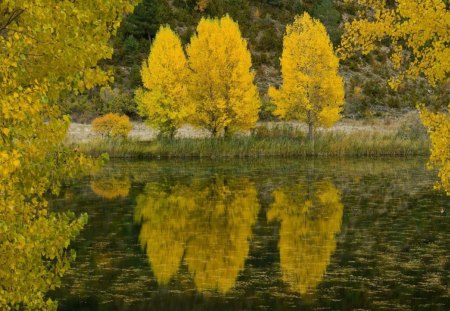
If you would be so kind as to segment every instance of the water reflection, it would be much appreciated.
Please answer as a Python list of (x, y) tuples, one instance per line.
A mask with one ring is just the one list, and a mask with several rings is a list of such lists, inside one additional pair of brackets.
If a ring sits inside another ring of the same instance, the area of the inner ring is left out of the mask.
[(212, 180), (205, 185), (198, 188), (197, 207), (192, 215), (191, 230), (192, 235), (186, 249), (186, 261), (190, 271), (194, 276), (195, 284), (199, 290), (216, 289), (220, 292), (226, 293), (234, 286), (239, 273), (244, 267), (244, 263), (249, 251), (249, 241), (252, 235), (252, 227), (256, 220), (259, 208), (256, 189), (252, 183), (245, 179), (233, 180), (219, 177)]
[(194, 197), (190, 196), (190, 188), (179, 184), (165, 189), (160, 183), (148, 183), (145, 188), (144, 193), (137, 197), (137, 206), (135, 212), (135, 219), (137, 223), (141, 223), (141, 227), (139, 239), (143, 249), (145, 249), (153, 272), (159, 284), (166, 285), (179, 269), (183, 255), (187, 238), (189, 215), (191, 211), (195, 209)]
[(104, 178), (95, 179), (91, 181), (90, 186), (92, 191), (97, 195), (108, 200), (112, 200), (118, 198), (123, 198), (128, 196), (131, 185), (129, 178), (125, 177), (121, 178), (113, 177), (102, 177)]
[(450, 303), (448, 289), (449, 272), (448, 247), (450, 240), (448, 214), (442, 215), (439, 208), (450, 209), (448, 198), (432, 190), (434, 175), (425, 169), (426, 159), (342, 160), (314, 160), (294, 161), (274, 159), (261, 161), (152, 161), (111, 163), (96, 180), (111, 176), (123, 180), (126, 176), (132, 183), (128, 196), (119, 200), (105, 200), (92, 193), (89, 182), (82, 182), (64, 191), (73, 195), (57, 201), (57, 211), (71, 209), (78, 213), (89, 212), (89, 223), (74, 244), (78, 256), (74, 267), (65, 276), (60, 290), (50, 295), (60, 301), (60, 310), (303, 310), (320, 309), (345, 310), (349, 309), (370, 310), (449, 310)]
[(343, 212), (343, 206), (340, 193), (330, 181), (320, 181), (309, 183), (301, 183), (294, 186), (281, 187), (273, 192), (274, 202), (267, 214), (268, 221), (278, 219), (281, 223), (279, 244), (280, 260), (283, 281), (287, 283), (292, 291), (304, 294), (314, 289), (321, 281), (328, 265), (331, 257), (336, 248), (336, 242), (335, 235), (340, 231)]
[(179, 184), (169, 186), (158, 183), (147, 183), (144, 193), (137, 198), (137, 205), (135, 215), (135, 220), (142, 223), (139, 239), (142, 246), (146, 251), (150, 265), (159, 284), (167, 284), (177, 272), (183, 259), (186, 264), (198, 291), (213, 290), (225, 293), (234, 287), (237, 277), (242, 270), (249, 251), (249, 244), (252, 234), (252, 227), (256, 220), (259, 208), (256, 189), (253, 183), (246, 179), (235, 179), (222, 176), (216, 176), (208, 179), (194, 179), (190, 186)]

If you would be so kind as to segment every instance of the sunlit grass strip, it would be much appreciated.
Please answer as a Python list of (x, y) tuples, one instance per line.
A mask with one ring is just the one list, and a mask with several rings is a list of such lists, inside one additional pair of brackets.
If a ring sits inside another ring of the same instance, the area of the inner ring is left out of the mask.
[(188, 138), (169, 140), (156, 140), (148, 142), (129, 140), (94, 140), (88, 143), (78, 144), (78, 149), (85, 153), (96, 156), (106, 152), (113, 158), (243, 158), (276, 157), (367, 157), (390, 156), (416, 156), (429, 154), (429, 140), (424, 138), (412, 139), (404, 139), (393, 133), (380, 133), (362, 132), (356, 133), (331, 132), (318, 134), (314, 144), (303, 138), (287, 137), (238, 137), (226, 139), (200, 138)]

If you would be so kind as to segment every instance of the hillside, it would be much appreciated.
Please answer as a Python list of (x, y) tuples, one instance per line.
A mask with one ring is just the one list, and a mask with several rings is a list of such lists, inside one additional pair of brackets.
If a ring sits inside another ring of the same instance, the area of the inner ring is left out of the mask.
[[(114, 42), (115, 53), (112, 60), (104, 63), (113, 69), (115, 77), (114, 91), (93, 92), (78, 100), (67, 105), (67, 111), (80, 121), (88, 121), (92, 116), (111, 111), (122, 112), (137, 118), (133, 97), (134, 89), (140, 86), (140, 64), (147, 57), (151, 42), (161, 24), (168, 24), (178, 33), (184, 44), (188, 44), (198, 22), (202, 16), (221, 16), (228, 14), (239, 23), (243, 35), (247, 40), (252, 54), (253, 68), (256, 74), (256, 82), (263, 100), (262, 119), (270, 119), (272, 107), (265, 94), (269, 85), (280, 85), (280, 72), (279, 60), (282, 49), (282, 40), (286, 24), (292, 22), (295, 15), (306, 11), (324, 23), (334, 45), (338, 47), (344, 22), (356, 15), (357, 7), (343, 0), (143, 0), (133, 13), (126, 17)], [(386, 82), (392, 71), (388, 58), (389, 48), (385, 47), (378, 53), (367, 56), (358, 56), (341, 63), (341, 71), (346, 83), (346, 101), (344, 116), (351, 118), (371, 118), (387, 114), (399, 115), (413, 109), (419, 101), (438, 106), (450, 102), (450, 83), (446, 83), (434, 90), (423, 80), (405, 82), (397, 92), (390, 89)]]

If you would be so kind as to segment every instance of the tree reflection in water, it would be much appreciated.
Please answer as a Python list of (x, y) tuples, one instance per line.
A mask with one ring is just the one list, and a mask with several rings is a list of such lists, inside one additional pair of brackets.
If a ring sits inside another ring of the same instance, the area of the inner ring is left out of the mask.
[(281, 223), (279, 244), (280, 258), (280, 263), (283, 281), (287, 283), (292, 291), (305, 294), (314, 289), (321, 281), (328, 265), (331, 257), (336, 248), (335, 235), (340, 231), (343, 212), (340, 193), (330, 181), (320, 181), (308, 184), (302, 183), (294, 186), (282, 187), (273, 192), (274, 202), (267, 214), (268, 221), (279, 220)]
[(95, 179), (91, 181), (90, 186), (91, 190), (97, 195), (103, 198), (108, 200), (112, 200), (118, 198), (123, 198), (128, 196), (131, 185), (131, 183), (128, 177), (121, 178), (113, 177), (107, 177), (105, 178)]
[(252, 236), (252, 227), (256, 221), (259, 207), (255, 185), (246, 179), (235, 179), (216, 176), (206, 180), (194, 179), (191, 186), (178, 185), (166, 187), (156, 183), (147, 184), (144, 194), (138, 197), (135, 218), (136, 222), (142, 223), (140, 235), (141, 246), (146, 249), (149, 261), (158, 283), (167, 284), (174, 276), (178, 270), (184, 256), (185, 261), (199, 291), (212, 290), (225, 293), (233, 288), (240, 271), (242, 271), (249, 251), (249, 243)]

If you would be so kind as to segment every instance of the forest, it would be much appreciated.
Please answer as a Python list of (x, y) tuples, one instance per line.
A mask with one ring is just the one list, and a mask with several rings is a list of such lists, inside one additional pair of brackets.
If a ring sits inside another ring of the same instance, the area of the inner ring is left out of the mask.
[[(447, 310), (450, 305), (448, 290), (448, 217), (450, 182), (450, 1), (444, 0), (92, 0), (4, 0), (0, 4), (0, 310), (70, 310), (92, 303), (91, 308), (150, 309), (153, 304), (203, 303), (200, 309), (216, 304), (227, 311), (233, 302), (235, 309), (270, 309), (279, 302), (283, 308), (306, 306), (315, 309), (339, 303), (337, 308), (375, 309), (379, 308)], [(106, 297), (101, 285), (94, 284), (89, 297), (88, 280), (76, 273), (92, 270), (103, 281), (118, 271), (124, 293)], [(129, 275), (143, 270), (153, 294), (136, 298)], [(371, 236), (369, 245), (352, 245), (351, 236)], [(409, 218), (416, 227), (403, 231), (394, 220)], [(350, 282), (352, 278), (382, 286), (379, 291)], [(381, 260), (373, 262), (361, 255), (369, 248)], [(362, 211), (373, 221), (366, 231)], [(418, 299), (408, 303), (399, 289)], [(110, 208), (123, 209), (119, 222)], [(398, 272), (388, 265), (390, 258), (402, 268)], [(101, 240), (104, 254), (96, 252), (96, 241)], [(396, 194), (386, 190), (389, 186), (402, 188)], [(92, 229), (90, 219), (104, 222)], [(267, 296), (269, 286), (278, 297)], [(386, 235), (400, 238), (391, 243)], [(107, 235), (101, 230), (115, 226)]]

